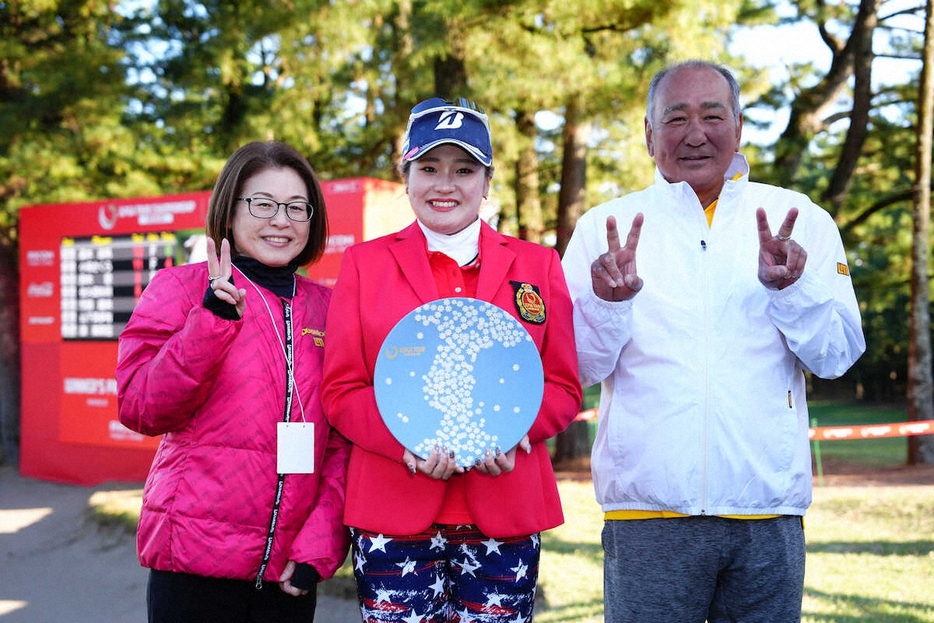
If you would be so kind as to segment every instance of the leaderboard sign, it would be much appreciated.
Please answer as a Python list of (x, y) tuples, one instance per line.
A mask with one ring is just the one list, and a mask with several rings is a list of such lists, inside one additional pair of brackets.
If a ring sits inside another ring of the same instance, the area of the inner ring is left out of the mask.
[[(117, 416), (115, 369), (119, 337), (141, 295), (159, 269), (206, 260), (205, 223), (210, 192), (198, 192), (171, 196), (32, 206), (19, 211), (22, 390), (20, 468), (24, 475), (63, 482), (95, 484), (109, 480), (140, 481), (145, 478), (159, 439), (140, 435), (122, 426)], [(414, 219), (401, 184), (367, 178), (352, 178), (322, 183), (329, 217), (328, 247), (321, 261), (305, 269), (308, 276), (328, 286), (335, 282), (343, 251), (351, 244), (400, 229)]]
[(80, 238), (63, 238), (59, 251), (60, 263), (61, 335), (63, 339), (116, 339), (126, 324), (143, 290), (159, 268), (175, 265), (178, 236), (171, 232), (120, 236), (96, 236)]
[(91, 483), (106, 480), (137, 480), (144, 479), (159, 439), (143, 436), (124, 427), (117, 418), (115, 370), (118, 338), (142, 292), (160, 268), (203, 259), (204, 224), (210, 195), (209, 191), (163, 197), (35, 206), (21, 209), (19, 226), (22, 369), (21, 471), (26, 475), (61, 481)]

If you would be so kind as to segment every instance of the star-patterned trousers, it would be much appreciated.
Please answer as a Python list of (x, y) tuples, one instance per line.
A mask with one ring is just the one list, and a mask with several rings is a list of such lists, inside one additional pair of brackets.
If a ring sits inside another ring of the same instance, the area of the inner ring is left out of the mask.
[(496, 539), (485, 536), (474, 526), (439, 525), (420, 534), (403, 536), (385, 535), (354, 528), (352, 546), (354, 572), (362, 617), (365, 623), (531, 623), (535, 598), (540, 554), (540, 535)]

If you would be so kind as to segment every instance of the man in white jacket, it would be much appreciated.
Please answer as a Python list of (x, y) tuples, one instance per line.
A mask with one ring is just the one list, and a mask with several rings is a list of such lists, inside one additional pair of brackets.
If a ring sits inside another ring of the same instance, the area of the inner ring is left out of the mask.
[[(859, 312), (840, 235), (829, 214), (800, 193), (749, 181), (747, 160), (738, 153), (742, 127), (738, 84), (727, 69), (701, 61), (688, 61), (659, 72), (650, 86), (645, 124), (646, 144), (657, 166), (654, 185), (591, 209), (580, 219), (563, 260), (572, 299), (581, 379), (585, 386), (602, 383), (599, 426), (591, 460), (596, 494), (604, 512), (605, 610), (607, 623), (780, 623), (800, 621), (805, 559), (803, 517), (811, 501), (811, 469), (804, 371), (827, 379), (841, 376), (865, 350)], [(622, 245), (616, 223), (631, 228)]]

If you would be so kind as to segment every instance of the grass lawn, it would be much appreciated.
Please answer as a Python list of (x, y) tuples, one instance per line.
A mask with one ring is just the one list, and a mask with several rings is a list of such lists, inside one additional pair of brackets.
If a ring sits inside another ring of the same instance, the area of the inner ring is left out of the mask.
[[(934, 485), (905, 487), (815, 487), (814, 502), (806, 518), (807, 548), (808, 552), (802, 622), (807, 623), (934, 623)], [(535, 623), (595, 623), (603, 621), (602, 584), (601, 516), (589, 482), (563, 481), (559, 483), (565, 510), (566, 524), (544, 535), (540, 580), (545, 606), (537, 611)]]
[(565, 524), (542, 535), (543, 546), (539, 576), (539, 589), (545, 601), (539, 601), (535, 617), (536, 623), (567, 623), (603, 622), (603, 558), (600, 536), (603, 521), (601, 511), (594, 498), (593, 487), (590, 481), (561, 480), (559, 486), (565, 514)]
[(934, 485), (910, 487), (816, 487), (814, 503), (806, 519), (808, 547), (803, 620), (811, 623), (826, 622), (847, 623), (858, 621), (877, 623), (911, 623), (934, 622)]
[[(925, 486), (889, 486), (815, 487), (813, 504), (806, 517), (807, 553), (803, 623), (934, 623), (934, 481)], [(601, 515), (590, 482), (563, 481), (559, 484), (565, 510), (566, 524), (544, 535), (540, 583), (545, 605), (536, 614), (536, 623), (602, 622), (602, 553), (600, 543)], [(845, 463), (867, 467), (890, 468), (905, 464), (907, 451), (906, 438), (822, 441), (819, 450), (826, 463)], [(810, 414), (818, 426), (834, 426), (901, 422), (907, 419), (905, 408), (883, 408), (861, 405), (816, 402), (810, 405)]]

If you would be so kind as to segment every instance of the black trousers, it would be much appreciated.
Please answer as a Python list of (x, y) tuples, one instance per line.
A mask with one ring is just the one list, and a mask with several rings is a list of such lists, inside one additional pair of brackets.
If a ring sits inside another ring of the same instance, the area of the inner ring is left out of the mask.
[(295, 597), (287, 594), (281, 590), (277, 582), (268, 582), (257, 592), (253, 581), (222, 579), (179, 573), (151, 570), (147, 590), (148, 623), (313, 623), (316, 605), (316, 593), (312, 590), (306, 596)]

